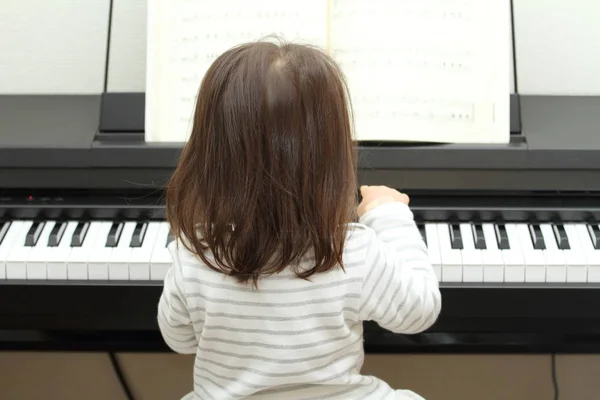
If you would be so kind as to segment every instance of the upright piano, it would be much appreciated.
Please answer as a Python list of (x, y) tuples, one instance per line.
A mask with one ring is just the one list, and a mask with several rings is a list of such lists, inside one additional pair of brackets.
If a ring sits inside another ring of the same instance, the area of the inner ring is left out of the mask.
[[(594, 352), (600, 349), (600, 97), (511, 96), (511, 142), (506, 145), (389, 145), (362, 142), (359, 147), (359, 184), (385, 184), (407, 192), (442, 287), (443, 308), (437, 323), (426, 333), (409, 336), (391, 334), (368, 322), (365, 326), (365, 344), (367, 352)], [(171, 237), (163, 214), (163, 189), (176, 164), (182, 145), (144, 143), (144, 93), (105, 93), (100, 96), (75, 95), (71, 96), (0, 95), (0, 349), (166, 351), (156, 324), (156, 307), (170, 259), (166, 247)]]

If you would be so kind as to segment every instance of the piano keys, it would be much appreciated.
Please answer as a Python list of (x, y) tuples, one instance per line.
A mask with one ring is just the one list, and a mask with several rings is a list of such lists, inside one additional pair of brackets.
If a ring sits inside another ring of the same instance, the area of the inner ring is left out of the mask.
[[(131, 280), (162, 281), (170, 264), (170, 254), (167, 247), (170, 230), (167, 223), (155, 221), (146, 222), (132, 221), (122, 222), (100, 221), (44, 221), (41, 229), (34, 221), (3, 221), (4, 233), (0, 242), (0, 279), (17, 280), (49, 280), (126, 281)], [(38, 238), (33, 244), (30, 235), (32, 229), (39, 230)], [(61, 230), (65, 230), (60, 238), (50, 235)], [(85, 235), (81, 235), (83, 226), (89, 226)]]
[[(419, 229), (428, 249), (431, 262), (441, 283), (520, 283), (527, 284), (560, 283), (600, 283), (600, 248), (596, 234), (599, 228), (598, 221), (577, 222), (529, 223), (505, 221), (491, 222), (456, 222), (422, 221)], [(68, 220), (4, 220), (0, 226), (0, 279), (35, 281), (54, 280), (77, 281), (138, 281), (159, 282), (163, 280), (171, 262), (167, 244), (173, 240), (167, 222), (151, 220), (90, 220), (86, 221)]]
[(452, 239), (456, 234), (456, 224), (440, 223), (425, 223), (425, 234), (432, 264), (435, 266), (440, 282), (541, 283), (600, 283), (600, 247), (595, 246), (594, 228), (598, 228), (598, 223), (544, 223), (540, 224), (514, 223), (507, 222), (498, 224), (488, 223), (460, 223), (459, 227), (461, 240), (459, 245), (455, 246)]

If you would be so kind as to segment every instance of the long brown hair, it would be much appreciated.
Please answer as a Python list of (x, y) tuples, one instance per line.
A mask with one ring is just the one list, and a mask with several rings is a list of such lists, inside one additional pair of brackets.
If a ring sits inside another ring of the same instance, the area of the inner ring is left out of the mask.
[[(197, 98), (192, 131), (167, 190), (167, 217), (173, 234), (210, 268), (234, 277), (240, 282), (254, 281), (255, 286), (261, 276), (279, 272), (291, 265), (298, 277), (305, 279), (317, 272), (324, 272), (339, 265), (343, 268), (342, 257), (348, 224), (354, 217), (357, 193), (356, 182), (356, 152), (352, 137), (351, 106), (343, 73), (330, 56), (316, 47), (291, 43), (260, 41), (234, 47), (218, 57), (205, 74)], [(297, 268), (302, 257), (314, 255), (314, 267), (306, 270)], [(212, 251), (214, 260), (208, 258), (206, 252)]]

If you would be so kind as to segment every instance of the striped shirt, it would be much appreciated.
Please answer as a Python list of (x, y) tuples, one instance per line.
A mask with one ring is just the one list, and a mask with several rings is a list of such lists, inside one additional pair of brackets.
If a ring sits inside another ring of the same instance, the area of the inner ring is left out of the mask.
[[(441, 299), (437, 278), (429, 261), (427, 251), (408, 206), (397, 202), (382, 205), (366, 213), (359, 222), (350, 225), (344, 256), (345, 272), (340, 268), (313, 275), (308, 281), (297, 278), (290, 269), (260, 280), (258, 289), (211, 270), (184, 248), (173, 243), (169, 245), (173, 263), (166, 276), (158, 310), (158, 322), (165, 342), (176, 353), (195, 354), (194, 391), (185, 399), (399, 399), (422, 398), (410, 391), (393, 390), (383, 381), (360, 373), (364, 357), (362, 321), (375, 321), (382, 327), (395, 333), (412, 334), (424, 331), (434, 323), (440, 311)], [(310, 258), (300, 265), (310, 268)]]

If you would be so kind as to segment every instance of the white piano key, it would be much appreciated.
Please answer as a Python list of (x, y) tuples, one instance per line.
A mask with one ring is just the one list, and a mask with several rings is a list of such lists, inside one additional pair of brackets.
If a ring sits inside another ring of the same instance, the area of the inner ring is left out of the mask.
[[(99, 234), (103, 226), (103, 222), (98, 221), (90, 222), (89, 227), (84, 239), (82, 246), (78, 247), (73, 247), (72, 246), (67, 265), (67, 280), (89, 280), (88, 263), (91, 253), (94, 251), (94, 247)], [(68, 237), (69, 245), (72, 237)]]
[(483, 282), (484, 278), (483, 262), (480, 248), (476, 250), (471, 224), (459, 224), (463, 245), (463, 249), (461, 250), (461, 254), (463, 266), (463, 282)]
[[(149, 222), (144, 239), (141, 247), (135, 248), (132, 249), (129, 260), (129, 268), (130, 280), (150, 280), (150, 268), (153, 250), (160, 245), (164, 246), (164, 243), (159, 244), (157, 241), (158, 235), (162, 224), (159, 222)], [(164, 240), (166, 241), (166, 236)]]
[(546, 265), (546, 282), (553, 282), (566, 283), (567, 279), (567, 264), (563, 250), (559, 249), (551, 224), (539, 224), (546, 247), (546, 249), (542, 251), (543, 253)]
[(584, 251), (579, 238), (575, 224), (565, 224), (564, 228), (568, 238), (570, 249), (568, 250), (563, 250), (567, 264), (567, 282), (572, 283), (583, 283), (587, 282), (587, 274), (588, 266)]
[(499, 250), (493, 224), (489, 223), (484, 223), (482, 227), (486, 244), (486, 250), (481, 250), (483, 269), (483, 278), (484, 282), (504, 282), (504, 265), (503, 254), (501, 250)]
[(525, 261), (525, 281), (531, 283), (536, 283), (545, 282), (546, 276), (546, 266), (544, 256), (542, 250), (538, 250), (534, 249), (532, 239), (530, 235), (528, 225), (526, 224), (518, 224), (516, 227), (519, 237), (519, 242)]
[(436, 224), (428, 223), (425, 226), (425, 233), (427, 238), (427, 242), (429, 258), (430, 262), (433, 267), (439, 282), (442, 280), (442, 264), (440, 252), (440, 246), (438, 237), (437, 228)]
[(6, 270), (6, 263), (8, 256), (20, 235), (21, 232), (24, 228), (24, 221), (12, 221), (5, 236), (3, 240), (0, 244), (0, 279), (7, 279)]
[(101, 222), (101, 226), (92, 249), (91, 250), (87, 263), (88, 267), (88, 280), (109, 280), (108, 266), (111, 256), (113, 248), (109, 247), (106, 247), (107, 238), (113, 222)]
[(16, 238), (6, 260), (6, 275), (7, 279), (26, 279), (26, 263), (32, 247), (25, 246), (26, 237), (29, 230), (33, 223), (33, 221), (29, 220), (27, 221), (23, 221), (23, 225)]
[(111, 280), (129, 280), (129, 260), (132, 248), (130, 246), (131, 239), (136, 226), (136, 222), (125, 222), (118, 245), (112, 249), (109, 262), (108, 279)]
[(510, 249), (501, 250), (505, 266), (504, 271), (504, 276), (505, 282), (518, 283), (525, 282), (525, 277), (526, 265), (523, 253), (521, 249), (519, 235), (516, 224), (506, 224), (505, 227), (509, 242)]
[(591, 238), (585, 224), (581, 223), (575, 225), (579, 240), (586, 258), (588, 266), (587, 282), (594, 283), (600, 283), (600, 250), (596, 250), (593, 246)]
[(169, 231), (169, 224), (165, 222), (160, 224), (160, 226), (155, 246), (152, 253), (150, 269), (150, 279), (154, 281), (164, 281), (167, 272), (171, 265), (172, 261), (170, 253), (166, 245), (166, 243)]
[(449, 229), (449, 225), (441, 223), (437, 224), (438, 238), (440, 246), (440, 252), (442, 264), (442, 282), (462, 282), (463, 276), (461, 250), (452, 249), (451, 245)]
[(46, 261), (48, 257), (48, 253), (49, 249), (48, 245), (49, 237), (55, 223), (54, 221), (46, 221), (39, 238), (35, 246), (31, 248), (27, 259), (26, 268), (27, 280), (47, 280), (47, 274)]
[(76, 221), (68, 221), (66, 227), (58, 246), (54, 247), (50, 247), (47, 260), (47, 278), (50, 280), (67, 280), (68, 278), (67, 266), (71, 253), (71, 239), (78, 224)]

